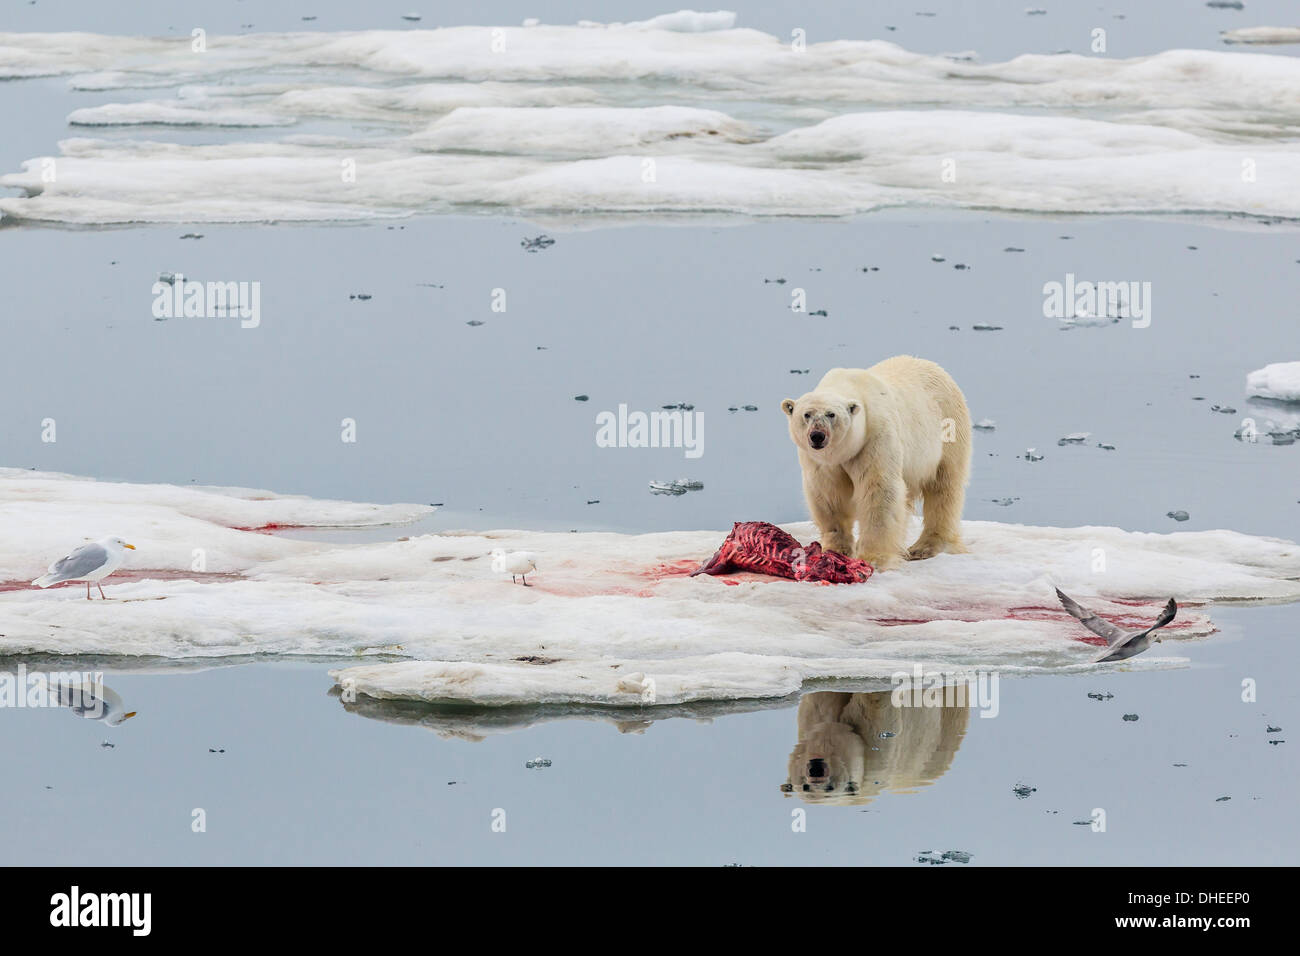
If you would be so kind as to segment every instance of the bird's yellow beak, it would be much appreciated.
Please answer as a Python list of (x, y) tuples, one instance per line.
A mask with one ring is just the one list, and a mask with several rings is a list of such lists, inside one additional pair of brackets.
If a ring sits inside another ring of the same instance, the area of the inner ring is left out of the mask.
[(133, 712), (125, 713), (123, 720), (136, 716), (137, 712)]
[(134, 545), (124, 543), (124, 547), (128, 549), (134, 550), (136, 549)]

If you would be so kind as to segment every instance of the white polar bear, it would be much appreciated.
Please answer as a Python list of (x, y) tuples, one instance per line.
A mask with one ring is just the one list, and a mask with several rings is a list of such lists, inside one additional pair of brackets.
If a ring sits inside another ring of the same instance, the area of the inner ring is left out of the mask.
[[(919, 560), (943, 552), (964, 553), (960, 526), (971, 453), (971, 423), (964, 396), (949, 374), (936, 363), (910, 356), (896, 356), (866, 369), (831, 369), (812, 392), (782, 402), (802, 469), (804, 492), (824, 548), (865, 560), (882, 570), (897, 566), (902, 559)], [(920, 501), (924, 512), (923, 531), (910, 549), (905, 546), (908, 518)], [(859, 528), (856, 548), (853, 535), (855, 520)]]
[(964, 705), (896, 706), (891, 691), (868, 693), (814, 692), (802, 697), (797, 712), (797, 742), (789, 757), (787, 778), (780, 789), (807, 802), (848, 805), (868, 803), (883, 792), (910, 792), (934, 782), (949, 769), (967, 730), (970, 708)]

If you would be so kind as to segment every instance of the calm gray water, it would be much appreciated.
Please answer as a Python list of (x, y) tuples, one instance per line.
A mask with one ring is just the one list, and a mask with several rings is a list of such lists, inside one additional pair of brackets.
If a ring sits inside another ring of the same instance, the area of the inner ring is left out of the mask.
[[(968, 518), (1162, 531), (1219, 528), (1300, 539), (1300, 448), (1235, 442), (1240, 419), (1281, 414), (1243, 399), (1247, 371), (1296, 356), (1300, 234), (1282, 226), (1162, 219), (1056, 219), (906, 211), (835, 222), (612, 223), (597, 229), (496, 217), (430, 218), (359, 227), (0, 228), (0, 288), (5, 289), (0, 463), (115, 479), (248, 485), (317, 496), (446, 504), (423, 527), (606, 528), (625, 531), (726, 527), (734, 520), (803, 518), (797, 471), (778, 402), (808, 389), (825, 368), (910, 352), (942, 362), (964, 388), (974, 416), (999, 423), (978, 436)], [(794, 702), (665, 720), (626, 734), (592, 713), (454, 714), (345, 706), (329, 695), (328, 662), (264, 661), (210, 669), (115, 672), (113, 663), (59, 661), (98, 668), (140, 715), (116, 730), (59, 710), (4, 710), (0, 758), (8, 768), (0, 806), (11, 825), (0, 863), (50, 863), (53, 833), (64, 863), (910, 863), (922, 850), (966, 850), (977, 864), (1286, 863), (1300, 847), (1293, 811), (1300, 784), (1286, 737), (1297, 721), (1293, 606), (1214, 609), (1221, 634), (1178, 649), (1193, 665), (1180, 671), (1003, 681), (1000, 717), (970, 717), (944, 772), (917, 793), (884, 795), (858, 807), (809, 807), (807, 833), (791, 833), (791, 809), (807, 805), (778, 791), (796, 735)], [(1020, 3), (871, 4), (871, 11), (742, 8), (740, 24), (785, 34), (793, 23), (822, 38), (885, 36), (920, 52), (976, 48), (988, 59), (1075, 46), (1097, 18), (1126, 12), (1123, 55), (1216, 44), (1218, 28), (1288, 22), (1289, 4), (1250, 3), (1250, 18), (1189, 3), (1051, 6), (1048, 17), (1026, 18)], [(211, 32), (300, 28), (401, 27), (402, 4), (134, 4), (130, 12), (5, 3), (0, 28), (160, 33), (201, 21)], [(64, 79), (0, 83), (0, 168), (53, 150), (69, 110), (106, 97), (68, 92)], [(1062, 331), (1042, 314), (1043, 283), (1078, 277), (1152, 282), (1152, 324)], [(262, 281), (263, 319), (257, 330), (216, 319), (153, 321), (150, 287), (159, 271)], [(705, 415), (705, 455), (595, 447), (595, 412), (690, 401)], [(549, 1), (545, 9), (514, 4), (440, 4), (422, 24), (638, 18), (664, 11), (629, 2), (588, 6)], [(706, 489), (675, 499), (648, 495), (649, 479), (698, 477)], [(787, 304), (795, 285), (825, 317), (792, 316)], [(534, 255), (518, 243), (545, 230), (557, 244)], [(434, 732), (474, 734), (493, 718), (502, 724), (478, 743)], [(341, 418), (357, 419), (359, 442), (339, 442)], [(59, 420), (59, 442), (40, 442), (43, 417)], [(1106, 833), (1073, 823), (1106, 808)], [(1089, 430), (1087, 447), (1057, 447), (1058, 437)], [(1244, 678), (1259, 681), (1259, 703), (1241, 703)], [(208, 832), (190, 832), (192, 809), (207, 810)], [(494, 288), (508, 291), (508, 312), (490, 311)], [(507, 811), (506, 833), (490, 830), (495, 808)], [(388, 528), (355, 538), (412, 533)], [(553, 767), (524, 769), (539, 754)]]

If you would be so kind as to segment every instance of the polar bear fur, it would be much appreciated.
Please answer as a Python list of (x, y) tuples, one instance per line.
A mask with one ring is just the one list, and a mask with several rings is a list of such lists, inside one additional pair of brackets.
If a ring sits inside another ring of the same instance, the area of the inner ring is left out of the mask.
[[(820, 530), (822, 547), (870, 562), (877, 570), (895, 567), (903, 560), (924, 559), (942, 552), (962, 553), (961, 518), (971, 457), (971, 423), (964, 396), (949, 374), (936, 363), (910, 356), (896, 356), (866, 369), (831, 369), (812, 392), (782, 403), (801, 465), (804, 492), (811, 515)], [(924, 521), (920, 537), (908, 549), (905, 539), (910, 514), (923, 502)], [(859, 531), (855, 547), (853, 533), (855, 521)]]
[(780, 789), (807, 802), (861, 806), (884, 792), (909, 792), (932, 783), (949, 769), (966, 732), (970, 708), (960, 705), (896, 707), (890, 691), (867, 693), (815, 692), (802, 697), (797, 712), (797, 741), (789, 757), (787, 779)]

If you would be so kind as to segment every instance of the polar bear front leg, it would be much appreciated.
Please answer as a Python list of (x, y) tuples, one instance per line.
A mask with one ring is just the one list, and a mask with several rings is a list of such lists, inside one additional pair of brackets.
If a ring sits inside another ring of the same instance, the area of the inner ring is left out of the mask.
[(906, 551), (905, 545), (908, 519), (906, 486), (900, 474), (889, 474), (877, 469), (871, 469), (857, 485), (855, 492), (859, 535), (853, 557), (869, 562), (877, 570), (886, 570), (896, 567), (903, 561)]
[(854, 485), (842, 468), (836, 467), (805, 468), (803, 486), (810, 513), (820, 532), (820, 542), (823, 549), (847, 555), (851, 553), (853, 545), (853, 523), (855, 514), (853, 501)]

